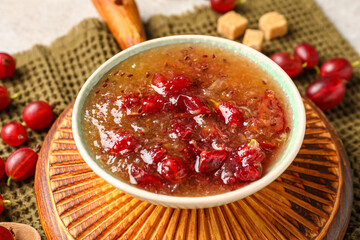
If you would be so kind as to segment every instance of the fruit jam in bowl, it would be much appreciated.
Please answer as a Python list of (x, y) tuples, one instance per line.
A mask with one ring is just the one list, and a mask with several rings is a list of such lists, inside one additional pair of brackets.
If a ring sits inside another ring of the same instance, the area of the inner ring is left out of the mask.
[(204, 208), (217, 206), (238, 200), (252, 194), (268, 185), (283, 173), (297, 155), (303, 140), (305, 129), (305, 112), (301, 96), (289, 76), (276, 64), (259, 52), (236, 42), (216, 37), (184, 35), (156, 39), (139, 44), (123, 51), (114, 56), (97, 69), (84, 84), (75, 102), (73, 113), (73, 135), (80, 154), (95, 173), (112, 185), (137, 198), (159, 205), (177, 208)]

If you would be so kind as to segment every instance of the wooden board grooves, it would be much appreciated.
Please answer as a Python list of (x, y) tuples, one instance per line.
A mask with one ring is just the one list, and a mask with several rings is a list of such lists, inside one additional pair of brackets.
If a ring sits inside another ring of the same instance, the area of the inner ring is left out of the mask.
[[(349, 220), (351, 207), (351, 203), (340, 204), (340, 200), (351, 201), (352, 191), (348, 184), (343, 185), (344, 178), (351, 183), (351, 178), (348, 160), (340, 141), (322, 113), (309, 102), (304, 100), (307, 113), (307, 126), (305, 139), (297, 157), (285, 172), (275, 181), (256, 193), (244, 199), (223, 206), (212, 208), (187, 210), (167, 208), (143, 202), (116, 189), (95, 174), (82, 159), (76, 148), (71, 129), (71, 116), (72, 106), (66, 109), (49, 132), (41, 151), (36, 174), (35, 189), (41, 222), (49, 239), (85, 239), (89, 240), (138, 239), (196, 239), (201, 240), (214, 239), (218, 240), (231, 239), (323, 239), (331, 229), (331, 239), (339, 239), (343, 238), (345, 223), (339, 230), (339, 221)], [(335, 219), (337, 224), (331, 224)]]

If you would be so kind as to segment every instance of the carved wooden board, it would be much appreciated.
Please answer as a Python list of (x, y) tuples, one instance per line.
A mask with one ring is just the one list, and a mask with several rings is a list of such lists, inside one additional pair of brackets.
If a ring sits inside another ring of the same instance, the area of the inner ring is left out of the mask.
[(160, 207), (134, 198), (113, 187), (97, 176), (82, 159), (76, 148), (71, 131), (72, 105), (63, 112), (51, 129), (43, 145), (37, 165), (35, 181), (35, 189), (38, 209), (42, 225), (48, 239), (217, 239), (221, 240), (228, 239), (342, 239), (349, 221), (352, 202), (352, 182), (349, 162), (341, 141), (322, 113), (308, 100), (304, 99), (307, 116), (306, 135), (301, 150), (292, 164), (278, 179), (262, 190), (242, 200), (218, 207), (205, 209), (185, 210)]

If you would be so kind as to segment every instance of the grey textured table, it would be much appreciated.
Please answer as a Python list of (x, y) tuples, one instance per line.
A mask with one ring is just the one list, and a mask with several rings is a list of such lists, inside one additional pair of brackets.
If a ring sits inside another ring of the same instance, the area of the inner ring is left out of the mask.
[[(15, 1), (7, 0), (0, 0), (0, 51), (14, 53), (29, 49), (35, 44), (43, 44), (48, 45), (55, 39), (67, 33), (71, 28), (82, 20), (89, 17), (99, 17), (99, 16), (92, 4), (91, 0), (63, 0), (59, 1), (49, 0), (19, 0)], [(326, 14), (339, 30), (356, 50), (360, 54), (360, 29), (357, 25), (360, 21), (360, 0), (314, 0), (319, 4)], [(178, 14), (192, 9), (194, 5), (209, 5), (209, 0), (136, 0), (143, 20), (146, 21), (151, 15), (160, 13), (165, 14)]]

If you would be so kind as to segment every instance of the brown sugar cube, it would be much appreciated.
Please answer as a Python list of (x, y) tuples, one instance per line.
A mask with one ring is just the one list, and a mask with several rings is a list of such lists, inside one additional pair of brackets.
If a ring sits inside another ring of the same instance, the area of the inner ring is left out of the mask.
[(265, 34), (265, 38), (268, 40), (278, 37), (284, 36), (287, 32), (287, 22), (285, 18), (282, 14), (279, 13), (274, 11), (275, 12), (269, 12), (261, 16), (259, 20), (259, 27)]
[(243, 40), (243, 44), (247, 46), (251, 47), (257, 50), (257, 51), (261, 51), (264, 35), (264, 34), (261, 30), (247, 29), (245, 32)]
[(235, 39), (243, 34), (246, 28), (248, 21), (247, 19), (234, 11), (231, 11), (219, 17), (217, 24), (217, 31), (221, 34), (227, 38), (234, 40)]

